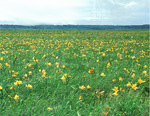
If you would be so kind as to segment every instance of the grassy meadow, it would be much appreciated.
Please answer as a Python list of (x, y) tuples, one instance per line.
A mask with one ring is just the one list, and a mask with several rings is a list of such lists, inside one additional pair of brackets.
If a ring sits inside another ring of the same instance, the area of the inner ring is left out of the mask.
[(149, 31), (120, 31), (80, 30), (28, 30), (6, 29), (1, 29), (0, 32), (0, 116), (106, 116), (149, 116), (149, 36)]

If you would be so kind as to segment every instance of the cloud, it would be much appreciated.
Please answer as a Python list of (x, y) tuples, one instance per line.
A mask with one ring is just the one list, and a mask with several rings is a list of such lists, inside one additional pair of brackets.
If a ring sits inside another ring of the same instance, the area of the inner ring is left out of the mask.
[(7, 17), (0, 17), (0, 21), (10, 21), (11, 19)]
[(125, 5), (125, 8), (133, 7), (133, 6), (137, 5), (137, 3), (133, 1), (130, 2)]
[(103, 25), (114, 24), (114, 25), (119, 24), (138, 24), (149, 23), (149, 4), (148, 0), (116, 0), (23, 0), (4, 0), (0, 2), (1, 5), (0, 10), (0, 24), (8, 23), (19, 24), (33, 25), (36, 24), (99, 24)]

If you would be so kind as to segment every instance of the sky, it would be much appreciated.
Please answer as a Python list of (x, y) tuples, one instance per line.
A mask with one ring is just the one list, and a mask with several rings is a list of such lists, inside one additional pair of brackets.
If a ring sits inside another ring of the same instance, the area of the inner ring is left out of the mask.
[(150, 11), (149, 7), (150, 5), (149, 0), (0, 0), (0, 24), (7, 24), (28, 25), (48, 24), (61, 25), (65, 24), (82, 25), (133, 25), (150, 24), (150, 17), (149, 19)]

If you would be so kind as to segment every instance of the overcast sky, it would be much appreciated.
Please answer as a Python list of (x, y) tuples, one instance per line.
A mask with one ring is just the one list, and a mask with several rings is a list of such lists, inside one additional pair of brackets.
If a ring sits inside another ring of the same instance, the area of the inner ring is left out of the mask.
[(26, 25), (47, 24), (67, 24), (98, 25), (130, 25), (145, 24), (149, 24), (150, 22), (149, 15), (149, 0), (0, 0), (0, 24), (19, 24)]

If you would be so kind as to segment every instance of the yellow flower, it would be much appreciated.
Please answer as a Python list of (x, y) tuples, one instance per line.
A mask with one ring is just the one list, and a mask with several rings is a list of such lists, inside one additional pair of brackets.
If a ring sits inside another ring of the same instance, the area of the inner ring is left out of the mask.
[(27, 74), (24, 74), (24, 78), (27, 78)]
[(79, 86), (80, 89), (83, 90), (86, 88), (83, 84), (82, 86)]
[(63, 71), (61, 70), (57, 70), (56, 73), (61, 73)]
[(86, 55), (84, 54), (81, 56), (86, 57)]
[(22, 81), (18, 81), (18, 84), (22, 84)]
[(139, 78), (138, 83), (143, 84), (141, 83), (145, 83), (146, 82), (141, 79), (140, 80)]
[(137, 84), (134, 84), (130, 87), (134, 90), (138, 89), (137, 88)]
[(3, 57), (1, 57), (0, 60), (3, 61)]
[(26, 87), (32, 89), (32, 85), (28, 84), (27, 86), (26, 84)]
[(118, 91), (115, 91), (112, 95), (118, 96)]
[(65, 65), (63, 63), (62, 68), (65, 68)]
[(143, 75), (147, 75), (145, 74), (148, 72), (144, 71), (142, 73)]
[(121, 81), (124, 79), (121, 77), (118, 79)]
[(108, 69), (110, 67), (110, 63), (108, 63), (107, 66)]
[(133, 56), (130, 58), (134, 59), (137, 57)]
[(97, 59), (96, 62), (99, 62), (101, 60)]
[(32, 71), (29, 71), (29, 75), (32, 75)]
[(11, 91), (12, 90), (16, 89), (14, 87), (10, 87)]
[(129, 74), (130, 72), (125, 68), (124, 67), (124, 71)]
[(132, 85), (131, 84), (129, 81), (126, 86), (128, 87)]
[(111, 81), (115, 82), (118, 80), (114, 79)]
[(81, 96), (80, 95), (79, 100), (82, 100), (84, 98)]
[(140, 61), (136, 60), (134, 60), (138, 63)]
[(120, 92), (122, 89), (123, 88), (120, 88)]
[(7, 63), (4, 64), (9, 68), (10, 68), (10, 65)]
[(107, 115), (109, 111), (109, 109), (110, 108), (106, 107), (106, 111), (102, 113), (105, 115)]
[(65, 74), (63, 75), (66, 77), (69, 75)]
[(18, 81), (14, 82), (14, 85), (18, 85), (22, 84), (22, 81)]
[(39, 60), (37, 59), (34, 61), (39, 62)]
[(62, 78), (60, 78), (64, 83), (66, 79), (65, 76), (62, 76)]
[(116, 92), (118, 92), (118, 90), (119, 92), (118, 87), (114, 87), (112, 90)]
[(124, 67), (124, 71), (127, 71), (126, 67), (125, 69)]
[(100, 98), (100, 95), (96, 95), (97, 98)]
[(135, 73), (133, 73), (132, 75), (133, 79), (135, 77)]
[(51, 63), (47, 63), (48, 67), (49, 66), (53, 65)]
[(107, 112), (103, 112), (104, 115), (107, 115), (109, 113)]
[(121, 91), (125, 93), (125, 89), (124, 89)]
[(142, 66), (145, 68), (147, 68), (147, 65)]
[(106, 91), (102, 91), (97, 94), (102, 95), (104, 95), (102, 94)]
[(105, 53), (102, 53), (102, 56), (105, 56)]
[(94, 69), (95, 68), (91, 67), (88, 72), (89, 73), (95, 73)]
[(44, 69), (42, 72), (42, 76), (44, 76), (45, 77), (47, 73), (46, 72)]
[(91, 89), (91, 85), (90, 87), (88, 84), (87, 89)]
[(50, 111), (54, 110), (50, 107), (46, 108)]
[(29, 67), (33, 66), (31, 65), (33, 64), (28, 64)]
[(45, 80), (47, 78), (44, 74), (43, 77)]
[(9, 98), (13, 98), (9, 95), (8, 96)]
[(58, 69), (59, 67), (59, 63), (57, 61), (55, 64)]
[(15, 95), (14, 100), (18, 100), (19, 98), (19, 96), (17, 95)]
[(1, 85), (0, 88), (1, 91), (3, 89)]
[(106, 75), (103, 73), (101, 73), (100, 76), (103, 77)]

